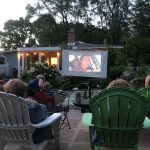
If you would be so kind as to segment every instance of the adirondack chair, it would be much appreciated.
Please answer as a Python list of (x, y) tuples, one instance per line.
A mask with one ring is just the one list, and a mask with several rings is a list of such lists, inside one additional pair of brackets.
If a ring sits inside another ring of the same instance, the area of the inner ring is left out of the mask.
[[(82, 118), (82, 122), (84, 126), (88, 126), (89, 128), (91, 144), (91, 149), (97, 150), (100, 149), (100, 146), (116, 148), (131, 148), (135, 150), (138, 150), (138, 136), (139, 132), (143, 125), (144, 120), (148, 110), (148, 104), (149, 104), (145, 97), (143, 97), (138, 93), (135, 91), (125, 87), (114, 87), (112, 88), (103, 90), (93, 97), (91, 98), (90, 103), (91, 113), (85, 113)], [(98, 139), (97, 143), (93, 143), (92, 141), (94, 136), (93, 135), (93, 130), (96, 131), (96, 135)]]
[[(148, 99), (150, 104), (150, 87), (145, 87), (140, 89), (139, 88), (138, 93), (140, 93), (140, 95), (141, 95)], [(150, 118), (150, 106), (149, 109), (147, 116)]]
[(2, 150), (7, 143), (15, 143), (32, 144), (32, 149), (34, 150), (38, 150), (39, 148), (37, 147), (38, 145), (33, 144), (32, 138), (32, 134), (36, 128), (46, 127), (47, 126), (52, 125), (52, 128), (54, 132), (54, 136), (56, 147), (57, 148), (59, 148), (59, 132), (58, 127), (59, 129), (59, 123), (61, 118), (61, 114), (59, 113), (55, 113), (48, 117), (44, 120), (41, 122), (37, 124), (32, 124), (30, 121), (28, 108), (27, 101), (24, 99), (20, 97), (17, 97), (16, 95), (4, 93), (5, 92), (0, 92), (0, 150)]

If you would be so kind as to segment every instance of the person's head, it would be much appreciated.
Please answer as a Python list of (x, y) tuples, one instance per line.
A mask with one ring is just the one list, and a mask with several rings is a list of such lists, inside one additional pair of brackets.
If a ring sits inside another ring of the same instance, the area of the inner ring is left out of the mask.
[(40, 88), (44, 88), (43, 87), (45, 81), (45, 77), (43, 75), (39, 75), (35, 78), (39, 79), (38, 87), (39, 86)]
[(86, 55), (82, 55), (80, 59), (80, 66), (84, 69), (88, 69), (90, 60), (90, 56)]
[(4, 85), (4, 90), (5, 92), (14, 94), (21, 97), (25, 98), (27, 93), (27, 89), (28, 87), (26, 83), (19, 79), (15, 78), (16, 79), (11, 79), (5, 84)]
[(45, 90), (49, 90), (50, 86), (50, 83), (49, 82), (45, 82), (43, 86), (44, 91)]
[(45, 81), (45, 77), (43, 75), (39, 75), (35, 77), (38, 79), (43, 79), (41, 80)]
[(150, 86), (150, 75), (147, 75), (146, 79), (145, 77), (145, 87), (146, 87)]
[(73, 62), (73, 67), (78, 67), (79, 65), (79, 60), (78, 59), (74, 59)]
[(108, 88), (115, 86), (124, 86), (132, 88), (132, 85), (127, 81), (123, 79), (118, 79), (111, 81), (107, 87)]

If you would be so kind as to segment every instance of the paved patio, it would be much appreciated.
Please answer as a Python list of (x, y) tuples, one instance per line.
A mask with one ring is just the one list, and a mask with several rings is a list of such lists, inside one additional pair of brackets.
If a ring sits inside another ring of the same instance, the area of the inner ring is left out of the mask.
[[(88, 133), (88, 128), (84, 128), (82, 125), (81, 121), (82, 113), (78, 110), (70, 110), (69, 115), (68, 115), (71, 126), (71, 129), (65, 128), (60, 130), (60, 150), (90, 150), (90, 145)], [(140, 132), (139, 141), (139, 150), (150, 150), (150, 130), (143, 130)], [(14, 144), (13, 146), (12, 144), (5, 146), (5, 150), (31, 150), (31, 148), (30, 146), (18, 145)], [(54, 150), (54, 142), (52, 139), (46, 146), (44, 150)], [(106, 148), (101, 149), (104, 150), (106, 150)]]
[[(73, 101), (75, 97), (74, 93), (70, 92), (68, 93), (70, 96), (70, 109), (73, 109), (69, 111), (68, 116), (71, 127), (71, 129), (68, 129), (68, 127), (64, 127), (66, 128), (60, 130), (60, 150), (90, 150), (90, 144), (89, 139), (88, 128), (83, 127), (81, 122), (82, 114), (79, 108), (73, 106)], [(140, 132), (139, 141), (139, 150), (150, 150), (150, 130), (143, 130)], [(4, 150), (31, 150), (31, 146), (22, 146), (14, 144), (9, 144), (11, 145), (6, 145)], [(54, 143), (54, 141), (52, 140), (50, 141), (49, 141), (44, 150), (55, 150)], [(102, 148), (102, 150), (110, 150), (107, 148)]]

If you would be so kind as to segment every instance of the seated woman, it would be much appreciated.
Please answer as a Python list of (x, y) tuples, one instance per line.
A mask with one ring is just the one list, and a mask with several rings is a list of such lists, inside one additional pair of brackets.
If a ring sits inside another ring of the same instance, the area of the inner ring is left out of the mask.
[[(48, 115), (47, 107), (44, 105), (40, 104), (33, 100), (29, 98), (27, 98), (28, 102), (27, 100), (28, 104), (29, 112), (31, 123), (38, 123), (45, 119)], [(5, 92), (14, 94), (21, 97), (26, 98), (27, 90), (28, 87), (26, 83), (19, 79), (15, 78), (16, 79), (11, 79), (5, 84), (4, 85), (4, 90)], [(46, 127), (40, 128), (35, 130), (32, 136), (33, 138), (33, 142), (36, 144), (40, 143), (46, 140), (51, 139), (53, 138), (52, 129), (51, 131), (51, 126)], [(48, 133), (50, 134), (47, 134)]]
[[(129, 82), (125, 80), (120, 78), (121, 79), (117, 79), (113, 80), (108, 84), (107, 89), (112, 87), (119, 86), (123, 86), (127, 87), (132, 88), (132, 86)], [(92, 136), (91, 134), (92, 138), (92, 142), (95, 144), (96, 144), (100, 141), (99, 140), (96, 134), (96, 129), (94, 126), (92, 129)]]

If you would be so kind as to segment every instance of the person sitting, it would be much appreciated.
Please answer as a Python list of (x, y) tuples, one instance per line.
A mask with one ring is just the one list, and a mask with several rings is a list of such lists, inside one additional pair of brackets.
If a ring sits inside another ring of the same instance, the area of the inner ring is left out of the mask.
[(145, 77), (145, 87), (146, 87), (150, 86), (150, 75), (147, 75), (146, 79)]
[(43, 90), (40, 91), (36, 93), (36, 101), (37, 101), (42, 104), (46, 104), (48, 108), (54, 107), (55, 105), (55, 98), (54, 91), (53, 93), (50, 89), (50, 84), (47, 82), (45, 82), (43, 86)]
[[(21, 97), (26, 98), (28, 106), (29, 110), (29, 114), (31, 123), (35, 124), (40, 122), (45, 119), (48, 115), (47, 107), (44, 105), (38, 103), (30, 98), (27, 98), (26, 97), (28, 86), (26, 83), (19, 79), (15, 78), (14, 79), (10, 79), (5, 85), (4, 83), (4, 90), (5, 92), (14, 94)], [(35, 130), (32, 136), (34, 144), (37, 144), (42, 142), (46, 140), (52, 139), (53, 138), (52, 129), (51, 131), (51, 126), (47, 126), (47, 127), (40, 128)], [(47, 134), (48, 133), (50, 134)]]
[(115, 86), (124, 86), (128, 87), (133, 88), (133, 87), (129, 82), (125, 80), (120, 78), (121, 79), (116, 79), (110, 82), (107, 87), (108, 88)]
[[(107, 89), (108, 89), (115, 86), (123, 86), (127, 87), (132, 88), (132, 86), (129, 82), (125, 80), (120, 78), (121, 79), (117, 79), (113, 80), (108, 84)], [(92, 129), (92, 136), (91, 134), (92, 138), (92, 142), (95, 144), (96, 144), (100, 141), (99, 140), (96, 134), (96, 129), (94, 126)]]
[(28, 88), (27, 93), (27, 97), (30, 97), (35, 98), (35, 96), (36, 92), (37, 92), (43, 89), (43, 86), (45, 81), (45, 77), (43, 75), (39, 75), (35, 78), (37, 79), (34, 79), (28, 82)]

